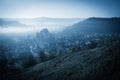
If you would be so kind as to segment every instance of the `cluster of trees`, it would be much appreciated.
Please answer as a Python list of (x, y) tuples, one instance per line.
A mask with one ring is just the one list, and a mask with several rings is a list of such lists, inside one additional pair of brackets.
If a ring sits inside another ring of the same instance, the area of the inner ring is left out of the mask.
[[(10, 44), (5, 45), (5, 42), (4, 44), (0, 44), (0, 70), (3, 70), (1, 72), (5, 70), (9, 70), (13, 69), (18, 71), (22, 71), (25, 68), (27, 68), (36, 64), (52, 59), (62, 54), (65, 54), (77, 52), (83, 50), (92, 49), (103, 45), (107, 43), (120, 38), (120, 36), (119, 34), (109, 33), (105, 34), (95, 33), (82, 33), (84, 32), (78, 33), (73, 33), (75, 34), (67, 33), (62, 33), (54, 34), (50, 33), (47, 29), (43, 29), (43, 30), (35, 35), (37, 36), (33, 38), (29, 38), (17, 43), (12, 43), (12, 45)], [(11, 47), (12, 46), (14, 47)]]

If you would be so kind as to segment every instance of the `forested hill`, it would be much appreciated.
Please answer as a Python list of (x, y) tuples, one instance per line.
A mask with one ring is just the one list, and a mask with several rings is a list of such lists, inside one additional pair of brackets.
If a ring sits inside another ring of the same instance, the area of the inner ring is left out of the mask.
[(61, 55), (49, 61), (41, 63), (30, 68), (29, 68), (22, 72), (16, 75), (9, 77), (11, 78), (7, 77), (11, 80), (46, 80), (119, 80), (120, 78), (120, 71), (119, 73), (120, 64), (119, 66), (120, 61), (119, 56), (120, 58), (120, 40), (117, 40), (111, 43), (108, 42), (104, 45), (103, 46), (92, 49), (87, 50), (83, 51), (76, 52), (74, 53)]

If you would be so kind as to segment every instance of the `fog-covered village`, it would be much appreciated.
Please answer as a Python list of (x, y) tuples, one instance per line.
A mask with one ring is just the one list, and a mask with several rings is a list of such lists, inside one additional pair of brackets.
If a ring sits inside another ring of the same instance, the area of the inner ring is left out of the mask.
[(0, 80), (120, 80), (120, 0), (0, 0)]

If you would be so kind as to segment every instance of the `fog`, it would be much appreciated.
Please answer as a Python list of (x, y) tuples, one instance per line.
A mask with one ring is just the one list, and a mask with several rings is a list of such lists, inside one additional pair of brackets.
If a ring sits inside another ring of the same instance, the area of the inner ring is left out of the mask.
[(72, 25), (78, 22), (83, 20), (84, 19), (74, 18), (69, 18), (71, 19), (63, 18), (52, 18), (42, 17), (40, 18), (32, 18), (28, 19), (20, 18), (1, 18), (1, 22), (2, 21), (0, 25), (0, 34), (5, 35), (10, 35), (18, 37), (21, 36), (35, 35), (36, 33), (41, 31), (43, 29), (47, 29), (52, 33), (57, 33), (61, 31), (67, 27)]

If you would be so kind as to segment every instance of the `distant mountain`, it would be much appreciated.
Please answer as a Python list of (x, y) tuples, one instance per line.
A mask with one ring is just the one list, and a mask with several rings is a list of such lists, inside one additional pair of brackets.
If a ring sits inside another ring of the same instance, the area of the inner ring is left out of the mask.
[[(26, 27), (30, 29), (31, 28), (33, 29), (30, 31), (37, 32), (45, 28), (48, 29), (49, 29), (50, 32), (59, 32), (66, 28), (66, 27), (74, 24), (81, 21), (82, 20), (84, 19), (78, 18), (55, 18), (43, 17), (40, 17), (36, 18), (0, 18), (0, 27), (20, 27), (18, 28)], [(27, 29), (23, 29), (26, 30), (27, 33)]]
[(42, 27), (47, 26), (57, 26), (55, 27), (62, 26), (68, 26), (81, 21), (84, 19), (80, 18), (57, 18), (43, 17), (40, 17), (36, 18), (0, 18), (0, 26), (23, 26), (27, 25), (32, 26), (44, 26)]
[(26, 25), (21, 23), (18, 21), (13, 21), (15, 20), (11, 21), (13, 20), (8, 20), (1, 18), (0, 19), (0, 27), (6, 27), (10, 26), (14, 27), (21, 26), (26, 26)]
[(84, 19), (82, 18), (58, 18), (44, 17), (40, 17), (36, 18), (0, 18), (5, 20), (8, 21), (16, 21), (29, 24), (34, 23), (41, 23), (39, 24), (44, 23), (65, 23), (70, 22), (68, 23), (78, 22)]
[(84, 19), (78, 18), (57, 18), (43, 17), (39, 17), (37, 18), (32, 18), (22, 19), (18, 19), (18, 21), (19, 21), (26, 24), (36, 26), (44, 26), (42, 27), (47, 26), (52, 26), (50, 27), (54, 26), (52, 27), (57, 26), (55, 27), (62, 26), (68, 26), (81, 21), (82, 20)]
[(34, 20), (41, 21), (47, 21), (54, 22), (52, 21), (57, 22), (59, 21), (60, 22), (64, 22), (68, 21), (66, 22), (75, 21), (80, 21), (82, 19), (80, 18), (55, 18), (45, 17), (42, 17), (38, 18), (34, 18)]
[(120, 18), (101, 18), (91, 17), (93, 18), (84, 19), (86, 20), (77, 23), (67, 28), (65, 31), (71, 32), (75, 32), (74, 31), (78, 33), (79, 32), (93, 32), (108, 33), (120, 33)]

